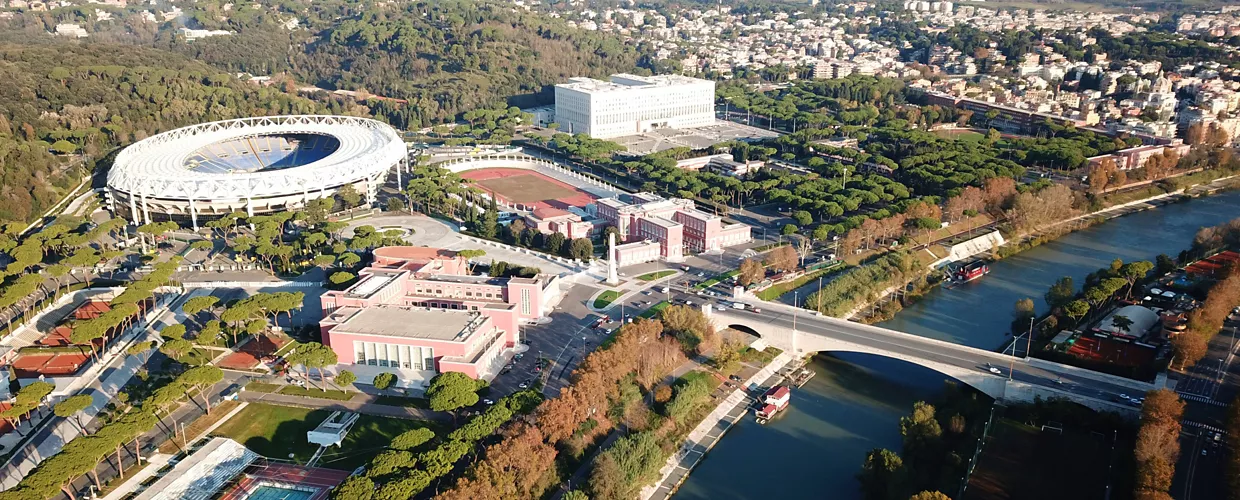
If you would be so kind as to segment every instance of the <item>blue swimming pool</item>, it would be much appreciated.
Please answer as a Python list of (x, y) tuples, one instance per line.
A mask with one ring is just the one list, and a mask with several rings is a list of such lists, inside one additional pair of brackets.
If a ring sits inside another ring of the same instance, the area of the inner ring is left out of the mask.
[(260, 485), (247, 496), (247, 500), (309, 500), (313, 495), (313, 493), (297, 489), (271, 485)]

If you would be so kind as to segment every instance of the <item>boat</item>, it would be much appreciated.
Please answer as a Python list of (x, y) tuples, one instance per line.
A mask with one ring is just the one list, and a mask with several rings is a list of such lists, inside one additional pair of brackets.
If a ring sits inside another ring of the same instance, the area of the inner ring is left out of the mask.
[(974, 260), (952, 270), (949, 275), (949, 279), (945, 282), (945, 286), (949, 288), (964, 284), (977, 279), (989, 273), (989, 267), (983, 260)]
[(803, 387), (811, 379), (816, 375), (816, 372), (808, 369), (802, 368), (791, 376), (791, 383), (798, 388)]
[(765, 424), (773, 418), (781, 411), (787, 407), (790, 401), (791, 390), (786, 386), (779, 385), (769, 389), (764, 393), (755, 410), (756, 420), (759, 424)]

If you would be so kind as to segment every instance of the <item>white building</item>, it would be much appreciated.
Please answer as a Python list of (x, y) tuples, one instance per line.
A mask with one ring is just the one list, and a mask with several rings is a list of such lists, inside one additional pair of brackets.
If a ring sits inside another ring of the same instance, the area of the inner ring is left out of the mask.
[(713, 125), (715, 121), (713, 110), (716, 84), (712, 81), (676, 75), (645, 77), (628, 74), (611, 75), (610, 82), (587, 78), (574, 78), (568, 83), (555, 86), (555, 117), (561, 131), (572, 134), (584, 133), (597, 138), (609, 138), (637, 134), (660, 128), (682, 129)]

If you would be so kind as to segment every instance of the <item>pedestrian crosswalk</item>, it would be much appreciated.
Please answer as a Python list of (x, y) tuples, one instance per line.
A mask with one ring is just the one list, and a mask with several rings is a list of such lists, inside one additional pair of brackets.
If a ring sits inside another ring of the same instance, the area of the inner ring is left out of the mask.
[(1182, 424), (1222, 434), (1226, 434), (1223, 430), (1216, 427), (1211, 426), (1206, 424), (1187, 420), (1183, 420)]
[(1199, 395), (1181, 392), (1178, 392), (1179, 396), (1183, 399), (1194, 401), (1215, 406), (1223, 407), (1228, 406), (1221, 402)]

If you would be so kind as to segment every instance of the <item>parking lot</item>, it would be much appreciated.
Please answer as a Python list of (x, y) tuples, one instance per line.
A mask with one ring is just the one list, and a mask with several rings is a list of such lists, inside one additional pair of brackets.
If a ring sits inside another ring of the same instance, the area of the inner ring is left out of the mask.
[(754, 141), (779, 136), (777, 132), (732, 122), (718, 121), (714, 125), (690, 129), (658, 129), (645, 133), (611, 139), (626, 147), (629, 152), (643, 155), (674, 148), (683, 147), (694, 149), (702, 149), (718, 143), (736, 140)]

